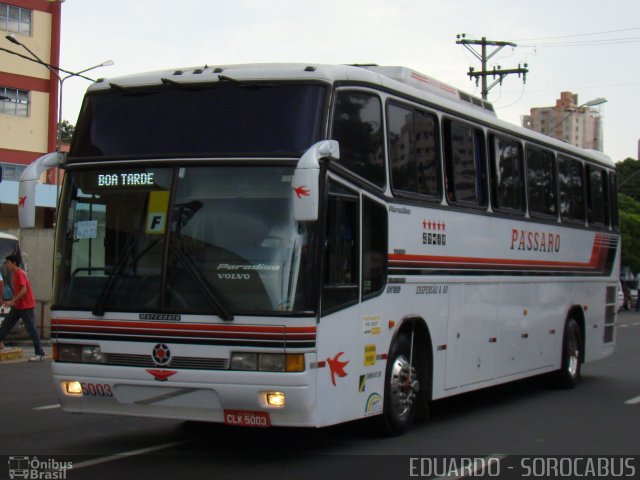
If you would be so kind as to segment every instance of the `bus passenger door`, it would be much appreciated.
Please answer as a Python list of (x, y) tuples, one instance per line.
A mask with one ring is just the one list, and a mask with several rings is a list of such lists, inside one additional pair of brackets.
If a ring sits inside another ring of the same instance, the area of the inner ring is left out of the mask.
[(376, 414), (381, 412), (384, 380), (385, 362), (382, 358), (388, 339), (387, 329), (383, 329), (379, 295), (384, 291), (386, 280), (387, 214), (385, 206), (331, 180), (328, 184), (328, 195), (326, 211), (321, 317), (318, 327), (318, 374), (317, 378), (318, 404), (318, 422), (320, 426), (328, 425)]

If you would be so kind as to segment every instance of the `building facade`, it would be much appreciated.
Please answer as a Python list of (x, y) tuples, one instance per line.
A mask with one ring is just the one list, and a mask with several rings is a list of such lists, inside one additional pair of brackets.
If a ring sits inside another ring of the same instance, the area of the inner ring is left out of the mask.
[(522, 126), (529, 129), (545, 134), (560, 140), (582, 148), (603, 151), (602, 118), (600, 111), (596, 108), (578, 104), (578, 95), (570, 92), (561, 92), (560, 98), (556, 100), (556, 105), (551, 107), (539, 107), (530, 109), (530, 115), (522, 116)]
[[(0, 165), (3, 177), (0, 186), (0, 229), (18, 228), (18, 217), (17, 213), (19, 176), (26, 166), (45, 153), (56, 150), (58, 108), (59, 78), (45, 66), (38, 62), (38, 58), (46, 64), (59, 66), (61, 1), (44, 0), (0, 0), (0, 114)], [(36, 227), (52, 227), (55, 204), (57, 172), (46, 172), (36, 193), (37, 215)], [(20, 44), (12, 43), (6, 36), (12, 35)]]

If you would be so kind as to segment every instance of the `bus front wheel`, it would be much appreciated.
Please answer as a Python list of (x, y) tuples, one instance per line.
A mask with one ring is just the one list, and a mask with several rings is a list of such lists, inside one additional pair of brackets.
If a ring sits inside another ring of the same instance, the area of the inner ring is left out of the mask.
[(411, 359), (411, 340), (407, 335), (401, 334), (396, 340), (391, 348), (388, 358), (385, 380), (385, 391), (383, 411), (381, 420), (384, 434), (389, 435), (398, 435), (408, 431), (416, 415), (420, 388), (418, 371), (419, 365), (414, 351), (413, 359)]

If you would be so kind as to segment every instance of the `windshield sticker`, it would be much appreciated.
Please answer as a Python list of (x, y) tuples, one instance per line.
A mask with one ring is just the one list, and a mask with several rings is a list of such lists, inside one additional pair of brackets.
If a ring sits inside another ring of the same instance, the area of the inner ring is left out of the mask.
[(147, 210), (147, 217), (145, 233), (149, 235), (165, 234), (166, 222), (166, 215), (169, 199), (169, 191), (163, 191), (154, 191), (150, 192)]
[(77, 222), (76, 227), (76, 239), (93, 239), (97, 238), (97, 232), (98, 220), (89, 220), (87, 221), (81, 221)]

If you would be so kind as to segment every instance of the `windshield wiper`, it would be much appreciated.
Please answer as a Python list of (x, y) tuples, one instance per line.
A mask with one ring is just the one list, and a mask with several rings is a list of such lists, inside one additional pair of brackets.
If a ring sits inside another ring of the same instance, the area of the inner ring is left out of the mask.
[(113, 270), (107, 279), (105, 285), (102, 289), (98, 298), (92, 310), (92, 314), (96, 316), (104, 316), (104, 305), (109, 294), (113, 286), (116, 277), (119, 276), (125, 265), (128, 257), (137, 243), (143, 231), (139, 231), (130, 237), (130, 242), (125, 246), (121, 255)]
[(172, 241), (171, 244), (171, 249), (178, 261), (184, 266), (186, 270), (204, 294), (205, 298), (209, 303), (218, 313), (221, 318), (226, 321), (233, 321), (234, 317), (219, 300), (211, 289), (208, 281), (204, 278), (202, 276), (199, 271), (194, 265), (193, 260), (182, 252)]

